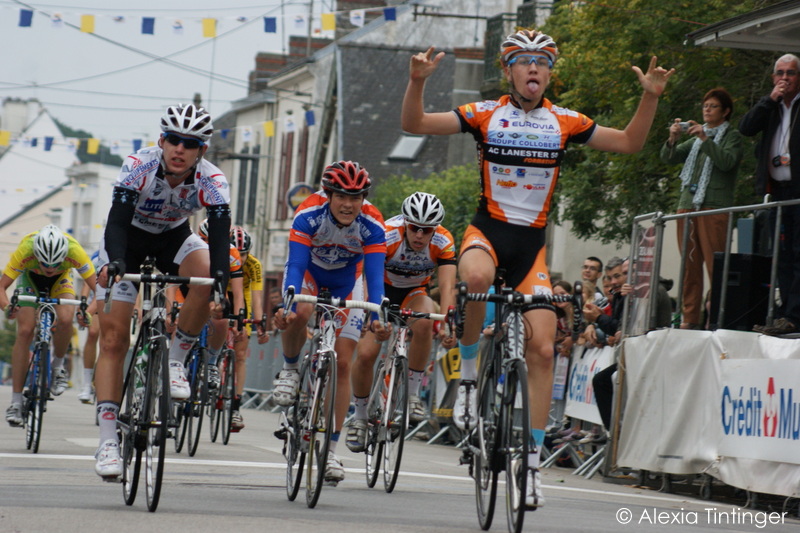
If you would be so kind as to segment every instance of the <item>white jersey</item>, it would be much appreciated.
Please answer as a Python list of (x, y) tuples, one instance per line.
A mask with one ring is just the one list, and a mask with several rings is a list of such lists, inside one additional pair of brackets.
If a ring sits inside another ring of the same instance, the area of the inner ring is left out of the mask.
[(191, 215), (203, 207), (218, 205), (226, 205), (230, 203), (230, 194), (228, 182), (221, 170), (204, 159), (201, 159), (193, 174), (175, 187), (171, 187), (163, 176), (161, 167), (162, 149), (155, 147), (147, 147), (127, 157), (122, 167), (115, 186), (136, 191), (139, 195), (132, 222), (133, 226), (151, 233), (160, 233), (180, 226)]

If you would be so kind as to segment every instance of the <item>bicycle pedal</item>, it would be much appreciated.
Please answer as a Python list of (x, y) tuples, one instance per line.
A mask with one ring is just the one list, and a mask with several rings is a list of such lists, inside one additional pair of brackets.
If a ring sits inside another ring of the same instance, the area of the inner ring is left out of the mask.
[(472, 465), (472, 453), (465, 449), (459, 459), (459, 465)]
[(122, 483), (122, 476), (102, 476), (101, 478), (104, 482), (109, 483)]
[(337, 487), (339, 483), (338, 481), (329, 480), (325, 480), (323, 483), (324, 486), (331, 487)]
[(281, 440), (285, 440), (288, 432), (286, 427), (281, 427), (279, 428), (273, 432), (273, 434), (277, 439)]

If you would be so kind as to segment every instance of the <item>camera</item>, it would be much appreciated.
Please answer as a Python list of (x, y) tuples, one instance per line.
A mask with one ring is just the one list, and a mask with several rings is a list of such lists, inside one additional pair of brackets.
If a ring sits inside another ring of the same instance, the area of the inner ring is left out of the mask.
[(690, 127), (690, 123), (688, 122), (679, 122), (678, 124), (682, 132), (686, 132), (689, 128)]

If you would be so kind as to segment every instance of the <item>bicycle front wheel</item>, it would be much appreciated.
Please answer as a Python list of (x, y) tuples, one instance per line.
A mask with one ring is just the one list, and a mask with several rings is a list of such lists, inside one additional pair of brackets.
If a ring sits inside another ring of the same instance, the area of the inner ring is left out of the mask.
[(380, 436), (381, 425), (384, 418), (386, 391), (386, 375), (384, 371), (384, 360), (376, 366), (375, 374), (367, 408), (367, 431), (365, 441), (366, 482), (369, 488), (374, 488), (380, 471), (384, 441)]
[(166, 442), (169, 421), (170, 407), (170, 390), (168, 349), (164, 337), (159, 337), (152, 342), (150, 346), (151, 351), (146, 388), (146, 408), (147, 436), (145, 449), (146, 467), (146, 493), (148, 510), (154, 512), (157, 508), (159, 502), (163, 476)]
[(38, 453), (41, 435), (43, 416), (48, 395), (47, 378), (47, 360), (49, 353), (47, 346), (40, 343), (36, 346), (34, 355), (31, 360), (27, 377), (28, 388), (23, 397), (23, 416), (25, 420), (26, 434), (26, 447), (34, 453)]
[[(120, 453), (123, 464), (122, 483), (124, 502), (129, 506), (134, 503), (137, 493), (140, 472), (143, 447), (143, 439), (139, 434), (139, 417), (141, 413), (141, 407), (143, 391), (136, 391), (135, 377), (136, 371), (133, 359), (129, 364), (123, 386), (123, 393), (117, 423), (117, 431), (120, 437)], [(132, 353), (137, 354), (141, 349), (141, 337), (137, 342)]]
[[(475, 484), (476, 505), (479, 523), (483, 530), (488, 530), (492, 524), (495, 507), (499, 473), (501, 462), (498, 458), (498, 429), (500, 406), (496, 392), (497, 381), (491, 361), (487, 361), (480, 381), (477, 401), (478, 415), (477, 419), (478, 423), (469, 440), (472, 453), (472, 474)], [(491, 353), (484, 352), (482, 357), (491, 357)]]
[(210, 439), (212, 443), (216, 442), (219, 433), (220, 423), (220, 408), (217, 406), (221, 406), (223, 401), (220, 386), (214, 392), (210, 394), (210, 398), (208, 406), (209, 425), (210, 435)]
[(223, 379), (220, 385), (222, 387), (223, 405), (220, 415), (222, 431), (223, 444), (228, 445), (232, 427), (232, 416), (234, 405), (234, 400), (236, 395), (235, 378), (235, 352), (229, 348), (224, 351), (224, 372)]
[(505, 380), (502, 412), (503, 444), (506, 472), (506, 504), (509, 533), (518, 533), (522, 531), (526, 507), (525, 502), (528, 466), (528, 456), (530, 449), (530, 414), (528, 401), (527, 372), (524, 361), (515, 359), (508, 367)]
[(291, 501), (295, 500), (300, 488), (303, 476), (303, 471), (308, 449), (308, 439), (310, 424), (310, 397), (309, 392), (312, 388), (313, 384), (310, 368), (306, 360), (301, 367), (298, 393), (293, 403), (286, 412), (285, 424), (286, 428), (284, 451), (284, 455), (287, 461), (286, 482), (287, 498)]
[(197, 363), (197, 368), (191, 383), (191, 396), (189, 400), (189, 409), (187, 418), (188, 428), (188, 453), (191, 458), (196, 454), (201, 432), (204, 413), (204, 409), (208, 402), (208, 391), (207, 387), (208, 377), (208, 368), (205, 362), (204, 350), (200, 350), (198, 354), (199, 359)]
[(315, 374), (314, 387), (310, 409), (310, 420), (309, 451), (307, 457), (306, 501), (309, 508), (315, 507), (319, 499), (325, 476), (331, 435), (333, 431), (334, 417), (334, 404), (336, 389), (336, 361), (335, 354), (319, 354), (315, 372), (312, 365), (312, 373)]
[(384, 462), (384, 487), (386, 492), (390, 493), (394, 490), (399, 472), (406, 432), (408, 424), (408, 360), (403, 357), (399, 357), (394, 360), (393, 373), (390, 377), (384, 421), (384, 448), (383, 452)]

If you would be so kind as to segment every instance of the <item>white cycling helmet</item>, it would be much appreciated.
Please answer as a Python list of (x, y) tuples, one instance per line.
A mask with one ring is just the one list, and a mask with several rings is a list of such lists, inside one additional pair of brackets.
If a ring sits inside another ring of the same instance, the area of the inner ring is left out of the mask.
[(416, 192), (404, 200), (402, 206), (402, 214), (407, 222), (421, 226), (438, 226), (443, 220), (445, 215), (445, 211), (440, 201), (435, 195), (423, 192)]
[(34, 255), (39, 262), (50, 266), (59, 264), (63, 262), (67, 256), (69, 244), (67, 236), (55, 225), (47, 225), (38, 232), (34, 237)]
[(211, 117), (205, 109), (191, 104), (186, 105), (180, 104), (176, 106), (169, 106), (165, 112), (161, 119), (161, 128), (163, 132), (171, 132), (198, 137), (204, 142), (208, 142), (213, 133), (213, 125)]
[(532, 52), (541, 52), (547, 55), (554, 65), (558, 57), (558, 50), (556, 44), (550, 36), (535, 30), (530, 30), (524, 29), (517, 32), (506, 37), (505, 41), (501, 44), (501, 57), (503, 65), (508, 65), (508, 62), (514, 54), (525, 51)]

